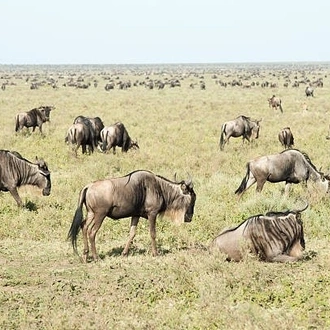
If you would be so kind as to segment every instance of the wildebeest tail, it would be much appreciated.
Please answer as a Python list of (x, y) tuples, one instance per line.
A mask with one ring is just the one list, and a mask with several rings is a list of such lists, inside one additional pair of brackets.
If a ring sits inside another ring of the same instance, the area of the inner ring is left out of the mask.
[(89, 186), (85, 186), (81, 191), (79, 197), (78, 206), (75, 212), (71, 226), (68, 235), (68, 239), (71, 239), (72, 245), (74, 250), (78, 255), (77, 248), (77, 236), (80, 230), (83, 220), (83, 212), (82, 207), (85, 202), (86, 198), (86, 194)]
[(107, 148), (108, 134), (108, 130), (105, 131), (105, 136), (101, 137), (103, 138), (102, 148), (102, 151), (105, 152)]
[(220, 150), (223, 150), (224, 146), (224, 137), (226, 126), (226, 124), (223, 124), (221, 128), (220, 140), (219, 144), (220, 146)]
[(247, 171), (245, 176), (242, 181), (240, 185), (235, 192), (235, 194), (241, 194), (246, 190), (246, 186), (248, 181), (250, 171), (250, 167), (248, 163), (247, 165)]

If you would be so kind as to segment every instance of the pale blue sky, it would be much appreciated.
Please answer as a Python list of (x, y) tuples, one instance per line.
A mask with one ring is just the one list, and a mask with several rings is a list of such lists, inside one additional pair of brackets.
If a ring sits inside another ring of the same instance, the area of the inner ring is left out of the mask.
[(1, 0), (0, 5), (1, 20), (0, 45), (0, 64), (99, 64), (164, 63), (212, 63), (257, 62), (330, 61), (330, 43), (328, 38), (330, 30), (330, 0), (224, 0), (93, 0)]

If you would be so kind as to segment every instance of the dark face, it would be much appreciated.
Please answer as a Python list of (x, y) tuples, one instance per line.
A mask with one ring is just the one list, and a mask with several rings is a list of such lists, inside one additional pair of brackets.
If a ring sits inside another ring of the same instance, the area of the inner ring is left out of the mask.
[(39, 187), (44, 189), (42, 191), (43, 196), (49, 196), (51, 191), (51, 185), (50, 172), (48, 169), (47, 163), (42, 159), (36, 159), (36, 163), (38, 166), (39, 172), (41, 175)]
[(49, 121), (50, 119), (50, 114), (51, 108), (49, 107), (45, 107), (40, 111), (42, 111), (45, 117), (46, 121)]
[(191, 183), (187, 185), (186, 186), (186, 193), (190, 195), (191, 199), (190, 205), (188, 207), (186, 212), (184, 221), (187, 222), (191, 222), (194, 212), (194, 208), (196, 199), (196, 195), (194, 191)]
[(259, 124), (256, 124), (256, 126), (252, 128), (252, 136), (256, 139), (258, 139), (259, 135), (259, 132), (260, 128)]
[(45, 175), (46, 182), (46, 186), (42, 191), (43, 196), (49, 196), (51, 191), (51, 182), (50, 175), (49, 173), (46, 177)]

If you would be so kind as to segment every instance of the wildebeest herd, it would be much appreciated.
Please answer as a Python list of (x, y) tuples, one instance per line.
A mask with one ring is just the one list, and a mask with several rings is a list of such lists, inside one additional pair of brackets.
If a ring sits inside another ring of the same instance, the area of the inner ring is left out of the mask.
[[(175, 222), (190, 222), (193, 216), (196, 198), (192, 179), (178, 181), (170, 180), (146, 170), (136, 170), (122, 177), (96, 181), (87, 185), (81, 189), (78, 203), (68, 234), (74, 249), (77, 253), (77, 236), (81, 229), (83, 238), (83, 261), (88, 262), (90, 244), (93, 261), (98, 259), (95, 241), (97, 233), (106, 217), (117, 219), (131, 217), (130, 233), (122, 255), (127, 255), (131, 243), (135, 236), (140, 217), (148, 219), (150, 231), (152, 254), (157, 256), (156, 241), (156, 218), (165, 214)], [(264, 215), (257, 215), (250, 217), (234, 229), (227, 229), (213, 240), (211, 247), (225, 254), (228, 260), (240, 261), (244, 255), (244, 248), (265, 261), (291, 262), (302, 258), (302, 252), (305, 246), (301, 214), (308, 205), (304, 209), (281, 212), (269, 212)], [(285, 127), (279, 133), (278, 140), (286, 150), (278, 154), (262, 156), (247, 163), (247, 172), (240, 185), (235, 192), (239, 197), (256, 182), (258, 191), (262, 190), (265, 182), (286, 182), (286, 194), (290, 184), (313, 181), (321, 184), (325, 191), (329, 190), (329, 177), (316, 169), (307, 154), (293, 148), (294, 140), (290, 127)], [(123, 123), (118, 122), (105, 126), (100, 117), (88, 117), (79, 115), (70, 124), (63, 141), (71, 146), (76, 157), (80, 146), (83, 154), (92, 154), (96, 149), (104, 153), (116, 152), (116, 147), (121, 148), (122, 152), (139, 148), (137, 141), (132, 139)], [(19, 207), (23, 205), (17, 191), (19, 186), (30, 184), (42, 189), (43, 195), (48, 196), (51, 190), (50, 172), (45, 161), (39, 158), (33, 163), (25, 159), (15, 151), (0, 150), (0, 190), (10, 192)], [(249, 142), (258, 139), (261, 119), (254, 119), (245, 115), (241, 115), (222, 124), (220, 132), (219, 149), (223, 151), (230, 138), (240, 137)], [(34, 130), (37, 126), (42, 134), (42, 124), (50, 120), (50, 111), (56, 108), (52, 106), (42, 106), (17, 115), (15, 121), (15, 130), (18, 134), (24, 127)], [(283, 112), (281, 99), (273, 95), (268, 101), (271, 108)], [(313, 92), (306, 89), (306, 96), (313, 96)], [(83, 205), (87, 214), (83, 215)]]

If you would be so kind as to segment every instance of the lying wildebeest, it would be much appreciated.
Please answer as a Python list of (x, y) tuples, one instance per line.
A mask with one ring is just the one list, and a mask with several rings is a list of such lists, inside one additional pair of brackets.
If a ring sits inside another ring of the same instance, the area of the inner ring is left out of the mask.
[(36, 127), (39, 127), (40, 133), (42, 133), (42, 126), (46, 121), (50, 121), (50, 111), (54, 109), (56, 107), (50, 106), (40, 106), (39, 108), (35, 108), (27, 112), (20, 113), (16, 115), (15, 121), (16, 123), (15, 130), (16, 132), (23, 129), (23, 127), (28, 127), (26, 128), (33, 127), (32, 131), (34, 132)]
[(34, 185), (41, 189), (44, 196), (50, 195), (51, 187), (50, 173), (46, 163), (43, 159), (36, 159), (36, 163), (34, 164), (22, 157), (18, 152), (5, 150), (0, 150), (0, 191), (9, 191), (17, 203), (19, 207), (24, 206), (16, 188), (25, 185)]
[(302, 259), (303, 250), (305, 249), (305, 245), (303, 227), (303, 223), (301, 219), (301, 212), (307, 209), (308, 203), (306, 207), (300, 210), (295, 210), (283, 212), (269, 212), (264, 215), (258, 215), (250, 217), (234, 228), (226, 230), (216, 237), (210, 247), (223, 253), (227, 256), (227, 261), (241, 261), (247, 251), (257, 256), (260, 260), (268, 262), (294, 262)]
[(72, 146), (75, 156), (77, 156), (77, 151), (81, 145), (82, 148), (82, 152), (83, 154), (87, 153), (87, 146), (88, 148), (88, 153), (90, 154), (94, 152), (94, 136), (91, 131), (90, 128), (85, 123), (81, 122), (82, 123), (77, 123), (70, 126), (66, 134), (65, 141), (68, 144)]
[(279, 133), (278, 137), (281, 144), (285, 149), (289, 149), (293, 147), (294, 143), (294, 138), (292, 133), (290, 127), (284, 127)]
[(277, 98), (274, 94), (272, 97), (268, 99), (269, 105), (269, 107), (274, 108), (275, 108), (276, 111), (279, 106), (281, 112), (283, 113), (283, 109), (281, 103), (281, 99)]
[[(150, 229), (152, 253), (154, 257), (157, 255), (156, 244), (156, 217), (159, 215), (167, 215), (173, 220), (177, 222), (190, 222), (193, 216), (196, 197), (191, 180), (176, 182), (171, 181), (147, 171), (139, 170), (131, 173), (123, 177), (101, 180), (92, 183), (84, 187), (80, 193), (78, 204), (68, 236), (71, 240), (75, 252), (77, 253), (77, 238), (80, 228), (82, 229), (84, 245), (83, 260), (87, 261), (89, 251), (88, 236), (91, 245), (92, 255), (95, 262), (98, 258), (95, 243), (95, 237), (105, 217), (116, 219), (131, 217), (130, 235), (122, 254), (127, 256), (129, 247), (135, 236), (140, 216), (148, 220)], [(88, 211), (85, 220), (83, 220), (83, 203)]]
[(123, 123), (118, 122), (113, 125), (103, 128), (100, 135), (102, 143), (101, 144), (102, 151), (107, 152), (113, 149), (113, 154), (117, 153), (116, 152), (116, 146), (121, 147), (123, 152), (127, 152), (131, 148), (139, 148), (137, 141), (133, 141), (130, 137)]
[(249, 142), (251, 138), (258, 139), (259, 135), (260, 125), (260, 120), (252, 120), (248, 117), (241, 115), (235, 119), (224, 123), (221, 128), (220, 139), (219, 146), (220, 144), (220, 150), (224, 150), (224, 145), (229, 142), (230, 137), (238, 137), (243, 136), (243, 144), (245, 139)]
[(307, 86), (305, 90), (306, 97), (312, 96), (313, 98), (314, 96), (314, 90), (311, 86)]
[(278, 154), (259, 157), (248, 162), (247, 165), (247, 172), (240, 185), (235, 192), (239, 197), (251, 186), (255, 183), (257, 183), (256, 191), (261, 192), (266, 181), (273, 183), (284, 182), (286, 183), (285, 188), (285, 193), (288, 194), (290, 185), (291, 183), (296, 184), (310, 180), (321, 184), (328, 193), (329, 187), (329, 177), (318, 171), (311, 161), (307, 154), (301, 152), (295, 149), (287, 149)]
[(91, 135), (94, 142), (94, 147), (97, 147), (99, 141), (100, 143), (101, 141), (100, 133), (104, 126), (104, 125), (100, 117), (87, 117), (79, 115), (74, 120), (73, 124), (82, 123), (83, 123), (88, 127), (90, 131), (90, 135)]

